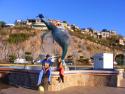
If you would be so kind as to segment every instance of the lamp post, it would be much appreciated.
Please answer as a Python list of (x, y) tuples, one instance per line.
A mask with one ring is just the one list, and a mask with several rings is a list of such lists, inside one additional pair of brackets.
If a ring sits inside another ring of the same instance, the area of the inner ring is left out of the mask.
[(78, 54), (77, 50), (74, 50), (73, 53), (73, 58), (74, 56), (73, 60), (74, 58), (75, 69), (76, 71), (76, 61)]
[(113, 68), (114, 68), (115, 56), (115, 42), (112, 42), (111, 47), (112, 45), (113, 55)]

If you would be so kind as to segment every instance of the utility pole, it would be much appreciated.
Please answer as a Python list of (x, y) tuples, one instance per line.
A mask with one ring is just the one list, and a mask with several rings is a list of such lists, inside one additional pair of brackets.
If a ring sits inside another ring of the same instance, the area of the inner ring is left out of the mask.
[(123, 60), (123, 65), (125, 65), (125, 49), (123, 49), (123, 57), (124, 55)]

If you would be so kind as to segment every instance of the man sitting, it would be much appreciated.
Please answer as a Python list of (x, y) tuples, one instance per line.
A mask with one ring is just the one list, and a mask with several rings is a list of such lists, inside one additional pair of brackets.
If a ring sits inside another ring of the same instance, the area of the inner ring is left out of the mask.
[(40, 85), (42, 81), (43, 75), (47, 75), (48, 77), (48, 84), (51, 85), (50, 80), (51, 82), (51, 75), (52, 71), (50, 66), (52, 66), (52, 63), (50, 59), (48, 58), (51, 57), (47, 54), (45, 59), (40, 62), (42, 65), (42, 70), (40, 71), (37, 85)]

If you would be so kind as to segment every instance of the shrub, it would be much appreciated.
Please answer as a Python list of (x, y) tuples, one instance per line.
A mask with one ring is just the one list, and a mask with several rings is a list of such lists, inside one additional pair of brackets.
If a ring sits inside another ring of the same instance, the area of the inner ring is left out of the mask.
[(13, 34), (10, 34), (8, 40), (9, 43), (17, 43), (22, 42), (26, 40), (30, 37), (30, 35), (23, 33), (17, 33)]
[(16, 56), (14, 55), (9, 55), (9, 61), (10, 63), (14, 63), (14, 61), (16, 58)]
[(85, 56), (80, 56), (78, 60), (76, 61), (80, 64), (85, 65), (89, 65), (89, 58), (83, 57)]
[(28, 32), (32, 30), (32, 28), (25, 25), (16, 25), (16, 27), (15, 25), (13, 29), (20, 30), (24, 30), (28, 31)]
[(25, 57), (26, 61), (31, 61), (32, 63), (33, 59), (31, 52), (25, 52)]
[(33, 57), (31, 56), (27, 56), (29, 55), (25, 56), (26, 61), (32, 61), (33, 59)]

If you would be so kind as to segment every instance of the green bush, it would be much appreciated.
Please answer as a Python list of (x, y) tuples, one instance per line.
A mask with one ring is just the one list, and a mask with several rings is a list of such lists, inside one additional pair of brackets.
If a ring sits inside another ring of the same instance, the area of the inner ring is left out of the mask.
[(25, 25), (16, 25), (16, 27), (15, 25), (13, 29), (20, 30), (24, 30), (28, 31), (28, 32), (32, 30), (33, 29)]
[(22, 42), (26, 40), (30, 37), (30, 35), (23, 33), (17, 33), (13, 34), (10, 34), (8, 40), (9, 43), (17, 43)]
[(33, 59), (33, 57), (31, 56), (27, 56), (29, 55), (25, 56), (26, 61), (32, 61)]
[(124, 65), (124, 55), (122, 54), (120, 54), (115, 57), (115, 61), (116, 61), (118, 65)]
[(31, 52), (25, 52), (25, 57), (26, 61), (31, 61), (32, 63), (33, 59), (32, 54)]
[(16, 58), (16, 56), (14, 55), (9, 55), (9, 61), (10, 63), (14, 63), (14, 61)]

